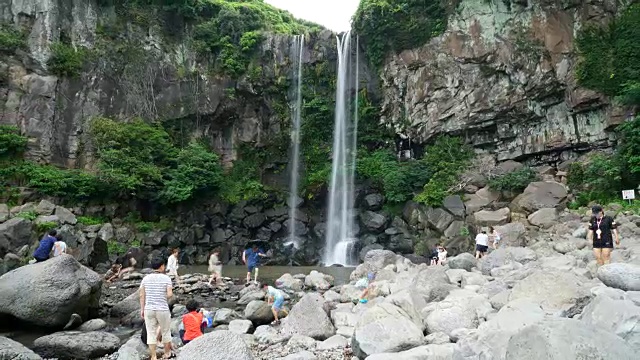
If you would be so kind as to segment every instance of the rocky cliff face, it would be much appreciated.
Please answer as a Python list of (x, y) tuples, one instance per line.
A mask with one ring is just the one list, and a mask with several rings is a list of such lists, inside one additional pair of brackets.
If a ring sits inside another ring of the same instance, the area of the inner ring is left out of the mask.
[(389, 57), (382, 72), (383, 122), (390, 124), (417, 143), (423, 143), (442, 133), (464, 135), (480, 151), (496, 153), (498, 160), (556, 161), (571, 157), (573, 153), (599, 147), (609, 147), (612, 142), (611, 127), (623, 121), (626, 115), (623, 109), (615, 108), (607, 98), (577, 85), (574, 70), (577, 60), (575, 38), (579, 29), (594, 23), (605, 23), (612, 18), (622, 5), (615, 1), (497, 1), (463, 0), (449, 20), (447, 31), (424, 46)]
[[(235, 145), (246, 143), (258, 146), (288, 125), (287, 93), (290, 64), (291, 37), (282, 35), (267, 35), (250, 67), (251, 71), (237, 79), (210, 73), (207, 62), (198, 58), (187, 29), (185, 39), (168, 39), (157, 26), (142, 26), (119, 16), (114, 8), (97, 6), (96, 1), (74, 0), (63, 1), (45, 0), (0, 0), (0, 20), (9, 24), (19, 24), (27, 33), (27, 47), (14, 55), (0, 57), (0, 69), (8, 79), (0, 85), (0, 101), (2, 105), (0, 124), (17, 125), (31, 139), (29, 156), (38, 160), (71, 167), (91, 166), (91, 156), (85, 135), (87, 120), (97, 116), (113, 117), (125, 121), (137, 116), (169, 122), (185, 136), (206, 138), (226, 163), (235, 159)], [(47, 64), (52, 55), (51, 46), (58, 41), (66, 41), (76, 48), (85, 47), (92, 57), (78, 76), (59, 78), (48, 71)], [(332, 33), (325, 31), (306, 39), (305, 65), (335, 59)], [(108, 31), (117, 22), (126, 24), (114, 34)]]

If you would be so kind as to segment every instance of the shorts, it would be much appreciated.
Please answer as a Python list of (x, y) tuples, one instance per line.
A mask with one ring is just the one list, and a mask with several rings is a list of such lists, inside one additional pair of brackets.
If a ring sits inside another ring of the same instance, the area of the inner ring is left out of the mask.
[(249, 264), (248, 267), (248, 271), (249, 273), (253, 271), (255, 269), (259, 268), (259, 264)]
[(176, 269), (173, 269), (168, 271), (168, 275), (172, 276), (177, 278), (178, 277), (178, 273)]
[(166, 344), (172, 341), (170, 328), (171, 324), (171, 314), (169, 310), (162, 311), (152, 310), (145, 310), (144, 313), (145, 326), (147, 333), (147, 345), (153, 345), (157, 344), (157, 339), (155, 335), (157, 331), (160, 327), (162, 338), (162, 343)]
[(611, 239), (594, 239), (593, 242), (593, 248), (596, 249), (602, 249), (607, 248), (611, 249), (614, 247), (613, 244), (613, 240)]
[(283, 297), (279, 297), (274, 299), (274, 304), (273, 302), (272, 308), (278, 311), (282, 309), (284, 304), (284, 299)]
[(478, 251), (482, 253), (484, 253), (488, 251), (488, 246), (486, 245), (481, 245), (477, 244), (476, 247), (476, 251)]

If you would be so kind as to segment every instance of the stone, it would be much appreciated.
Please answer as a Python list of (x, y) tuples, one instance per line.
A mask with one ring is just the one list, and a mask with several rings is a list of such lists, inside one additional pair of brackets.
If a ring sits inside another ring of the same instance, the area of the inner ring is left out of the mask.
[(588, 245), (587, 241), (583, 239), (570, 239), (553, 243), (553, 249), (558, 252), (562, 254), (567, 254), (577, 250), (580, 250), (584, 248)]
[(510, 219), (511, 212), (509, 208), (504, 208), (494, 211), (482, 210), (473, 214), (474, 220), (475, 223), (484, 226), (491, 226), (502, 225), (508, 223)]
[(369, 231), (379, 232), (383, 231), (388, 221), (387, 217), (379, 213), (376, 213), (372, 211), (366, 211), (363, 213), (361, 213), (360, 217), (363, 224)]
[(455, 238), (463, 236), (464, 232), (463, 232), (466, 225), (464, 221), (458, 220), (454, 220), (444, 232), (445, 237), (450, 238)]
[(326, 279), (332, 278), (315, 270), (312, 270), (309, 275), (305, 276), (305, 287), (317, 290), (328, 290), (332, 286), (332, 282), (330, 282)]
[(476, 257), (471, 254), (467, 253), (463, 253), (454, 257), (448, 258), (447, 263), (450, 269), (463, 269), (467, 271), (470, 271), (476, 266), (477, 262)]
[[(89, 318), (89, 312), (98, 311), (102, 282), (101, 276), (77, 262), (71, 255), (64, 254), (47, 261), (19, 268), (0, 277), (0, 291), (3, 295), (0, 299), (0, 314), (10, 315), (21, 321), (41, 327), (63, 327), (75, 312), (83, 318)], [(43, 312), (49, 315), (43, 317)]]
[(214, 316), (213, 320), (213, 324), (216, 325), (226, 324), (227, 325), (233, 320), (239, 319), (243, 317), (241, 315), (232, 309), (222, 308), (217, 310)]
[(477, 285), (481, 286), (485, 285), (488, 281), (481, 273), (471, 272), (466, 272), (461, 274), (461, 287), (465, 287), (471, 285)]
[(293, 334), (287, 343), (287, 347), (292, 351), (296, 351), (312, 349), (316, 348), (316, 340), (310, 337), (296, 334)]
[(315, 355), (314, 353), (304, 350), (306, 351), (302, 351), (292, 354), (290, 354), (284, 357), (279, 358), (276, 360), (316, 360), (318, 359)]
[(236, 320), (232, 320), (229, 324), (229, 328), (228, 330), (234, 333), (239, 334), (245, 334), (249, 333), (254, 329), (253, 324), (250, 320), (246, 320), (238, 319)]
[(558, 217), (557, 212), (555, 208), (544, 208), (536, 211), (528, 216), (528, 220), (531, 224), (545, 229), (549, 228), (557, 223)]
[(181, 349), (178, 355), (178, 360), (253, 360), (254, 358), (248, 345), (246, 344), (241, 335), (225, 330), (221, 330), (208, 333), (201, 336), (190, 342)]
[(3, 273), (6, 273), (18, 268), (22, 265), (22, 260), (18, 255), (11, 253), (7, 253), (4, 257), (3, 262), (3, 266), (4, 270)]
[(324, 298), (326, 302), (340, 302), (341, 295), (336, 292), (332, 290), (327, 290), (323, 295)]
[(632, 301), (624, 298), (615, 299), (607, 296), (601, 295), (592, 300), (583, 310), (580, 321), (588, 326), (608, 331), (617, 335), (626, 341), (630, 346), (636, 350), (640, 350), (640, 307)]
[(0, 360), (41, 360), (42, 358), (34, 352), (21, 344), (6, 337), (0, 335)]
[(282, 322), (280, 332), (284, 335), (290, 335), (297, 334), (311, 337), (317, 340), (323, 340), (328, 338), (335, 334), (335, 329), (329, 317), (323, 308), (324, 300), (319, 294), (313, 293), (308, 293), (301, 298), (298, 303), (294, 305), (289, 314)]
[(427, 215), (427, 220), (430, 227), (442, 233), (446, 230), (453, 221), (454, 217), (442, 208), (432, 208), (427, 211), (426, 217)]
[(466, 211), (465, 205), (460, 196), (456, 195), (450, 195), (445, 197), (443, 201), (443, 208), (458, 218), (464, 218)]
[(120, 348), (117, 353), (117, 359), (138, 360), (149, 360), (149, 351), (148, 346), (141, 341), (141, 337), (138, 335), (134, 335), (123, 345)]
[(389, 250), (403, 254), (408, 254), (414, 252), (414, 242), (412, 237), (401, 233), (402, 234), (397, 234), (390, 237), (387, 247)]
[(76, 217), (70, 210), (60, 206), (56, 206), (54, 215), (55, 215), (59, 218), (61, 223), (64, 224), (74, 225), (78, 222)]
[(365, 196), (364, 201), (365, 205), (368, 210), (376, 211), (381, 209), (384, 201), (384, 199), (382, 195), (377, 193), (372, 193), (374, 194), (369, 194)]
[(34, 221), (35, 225), (40, 225), (52, 223), (55, 223), (54, 227), (58, 225), (60, 223), (60, 219), (55, 215), (49, 215), (45, 216), (38, 216)]
[(608, 286), (626, 291), (640, 291), (640, 266), (635, 264), (615, 263), (611, 263), (600, 267), (597, 272), (598, 279)]
[(534, 182), (528, 185), (524, 192), (513, 201), (515, 205), (531, 213), (544, 208), (554, 208), (567, 198), (567, 187), (560, 183), (552, 181), (542, 181), (540, 182)]
[(485, 187), (477, 191), (473, 194), (466, 196), (465, 206), (467, 214), (472, 214), (488, 206), (494, 202), (499, 199), (500, 195), (499, 193), (492, 191)]
[(482, 258), (478, 265), (484, 275), (491, 275), (491, 270), (505, 265), (511, 262), (516, 262), (522, 264), (537, 260), (537, 255), (534, 250), (522, 247), (501, 247), (489, 253), (486, 257)]
[(371, 244), (363, 247), (361, 251), (360, 250), (359, 259), (363, 262), (366, 257), (366, 256), (370, 251), (375, 250), (383, 250), (384, 248), (385, 247), (379, 244)]
[(449, 336), (446, 334), (442, 332), (437, 332), (429, 334), (425, 337), (425, 342), (428, 344), (446, 344), (451, 342)]
[(570, 272), (555, 270), (539, 270), (515, 284), (509, 297), (510, 301), (525, 298), (536, 303), (540, 304), (542, 309), (551, 314), (564, 310), (567, 310), (573, 306), (582, 298), (589, 296), (588, 290), (585, 286), (582, 279)]
[(341, 349), (346, 347), (349, 345), (349, 341), (344, 337), (340, 335), (335, 335), (317, 344), (316, 348), (319, 350), (324, 350)]
[(284, 289), (292, 291), (301, 291), (303, 287), (303, 281), (299, 279), (294, 278), (291, 274), (286, 273), (277, 279), (275, 283), (276, 287), (280, 289)]
[(75, 314), (72, 314), (69, 320), (65, 326), (64, 325), (63, 330), (73, 330), (77, 328), (81, 325), (83, 321), (80, 315), (73, 313)]
[(265, 214), (261, 213), (255, 213), (244, 218), (243, 223), (245, 226), (251, 229), (259, 228), (266, 221), (266, 217)]
[(104, 241), (109, 241), (114, 239), (115, 237), (114, 229), (111, 223), (104, 223), (98, 232), (98, 237)]
[(443, 301), (431, 304), (429, 308), (422, 310), (423, 316), (426, 315), (425, 323), (427, 327), (428, 333), (442, 332), (450, 336), (454, 330), (462, 328), (473, 329), (477, 328), (481, 321), (485, 320), (488, 314), (494, 311), (486, 297), (475, 293), (465, 289), (453, 290)]
[(250, 303), (251, 301), (256, 300), (263, 300), (265, 297), (265, 292), (261, 290), (256, 290), (247, 293), (241, 296), (237, 302), (238, 305), (246, 305)]
[(246, 307), (244, 311), (244, 317), (252, 322), (255, 326), (266, 324), (268, 324), (274, 320), (273, 314), (271, 310), (271, 306), (266, 302), (261, 300), (254, 300), (249, 303)]
[(42, 215), (47, 216), (53, 214), (54, 211), (56, 207), (56, 205), (46, 200), (41, 200), (37, 206), (36, 205), (35, 211), (38, 215)]
[(15, 217), (0, 224), (0, 255), (3, 255), (7, 252), (18, 249), (25, 245), (30, 245), (32, 239), (31, 235), (32, 227), (32, 223), (28, 220), (19, 217)]
[(5, 204), (0, 203), (0, 223), (1, 223), (9, 219), (9, 214), (10, 214), (8, 206)]
[(267, 325), (263, 325), (257, 327), (254, 333), (255, 338), (257, 339), (258, 343), (263, 344), (275, 344), (283, 342), (287, 340), (287, 338), (281, 335), (274, 327)]
[(76, 330), (80, 331), (84, 331), (86, 332), (93, 331), (97, 331), (105, 329), (107, 327), (107, 323), (104, 320), (100, 319), (93, 319), (85, 322)]
[(637, 359), (637, 353), (619, 337), (605, 330), (594, 327), (588, 327), (579, 321), (571, 319), (559, 318), (549, 318), (526, 327), (518, 331), (509, 339), (506, 354), (506, 359), (533, 360), (543, 359), (548, 360), (585, 359), (616, 360), (628, 360)]
[(495, 230), (501, 235), (500, 246), (505, 246), (518, 247), (526, 245), (526, 228), (524, 224), (520, 222), (515, 222), (507, 224), (500, 226), (496, 226)]
[(416, 347), (424, 344), (424, 338), (422, 329), (411, 320), (401, 308), (389, 303), (383, 303), (372, 306), (363, 312), (356, 325), (352, 339), (351, 345), (355, 355), (362, 358), (375, 354), (390, 352), (397, 352), (404, 349)]
[(61, 360), (82, 359), (92, 359), (101, 357), (116, 352), (120, 346), (120, 340), (116, 335), (101, 331), (82, 332), (78, 331), (66, 331), (56, 333), (38, 338), (33, 343), (34, 351), (45, 358), (56, 358)]
[(140, 305), (139, 294), (136, 290), (135, 292), (131, 294), (124, 299), (120, 301), (113, 306), (110, 311), (110, 315), (113, 317), (120, 318), (125, 316), (135, 311), (140, 311)]
[(366, 360), (422, 360), (426, 359), (433, 360), (449, 360), (454, 359), (455, 348), (456, 350), (455, 344), (432, 344), (420, 346), (409, 350), (399, 352), (375, 354), (366, 358)]

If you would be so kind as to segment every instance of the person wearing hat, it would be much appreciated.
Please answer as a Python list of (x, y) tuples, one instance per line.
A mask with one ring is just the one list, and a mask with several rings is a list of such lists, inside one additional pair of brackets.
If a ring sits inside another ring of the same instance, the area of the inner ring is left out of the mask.
[(610, 263), (610, 258), (613, 247), (614, 235), (616, 245), (620, 244), (619, 234), (617, 230), (617, 225), (614, 219), (610, 216), (605, 216), (601, 206), (596, 205), (592, 207), (592, 217), (590, 221), (587, 237), (593, 244), (593, 249), (597, 262), (598, 266)]
[(485, 256), (488, 250), (489, 241), (489, 237), (487, 234), (487, 229), (483, 227), (481, 230), (481, 233), (477, 234), (475, 239), (476, 245), (476, 259), (480, 259), (480, 258)]

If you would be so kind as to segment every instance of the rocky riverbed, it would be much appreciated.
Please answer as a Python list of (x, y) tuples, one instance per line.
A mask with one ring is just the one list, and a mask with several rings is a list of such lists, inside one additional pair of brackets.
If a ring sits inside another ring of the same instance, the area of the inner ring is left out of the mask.
[[(524, 238), (528, 247), (508, 246), (492, 251), (479, 262), (468, 252), (451, 258), (445, 266), (417, 264), (388, 250), (372, 250), (351, 274), (349, 283), (336, 284), (332, 276), (315, 271), (305, 274), (284, 274), (277, 280), (287, 295), (286, 307), (291, 310), (279, 326), (271, 326), (272, 314), (261, 289), (257, 285), (244, 286), (239, 279), (226, 278), (224, 286), (212, 288), (206, 284), (207, 276), (195, 273), (182, 276), (174, 298), (172, 331), (179, 360), (224, 359), (366, 359), (370, 360), (401, 359), (573, 359), (586, 358), (620, 360), (637, 358), (640, 340), (640, 216), (619, 211), (616, 217), (623, 244), (613, 252), (612, 263), (598, 268), (586, 238), (587, 213), (555, 210), (546, 220), (539, 214), (529, 220), (548, 225), (527, 228), (521, 233), (516, 232), (518, 223), (507, 224), (514, 229), (504, 235)], [(146, 359), (146, 346), (140, 342), (137, 288), (144, 272), (130, 274), (125, 280), (112, 284), (103, 284), (95, 273), (68, 255), (39, 264), (21, 267), (0, 277), (0, 313), (12, 316), (12, 323), (51, 328), (50, 335), (37, 338), (29, 349), (4, 337), (0, 338), (0, 359), (22, 355), (26, 359)], [(204, 336), (182, 347), (176, 333), (185, 301), (196, 297), (213, 315), (213, 325)], [(353, 284), (369, 272), (376, 272), (369, 303), (356, 303), (361, 291)], [(93, 316), (107, 316), (107, 322), (100, 319), (85, 321)], [(68, 331), (57, 331), (66, 326)]]

